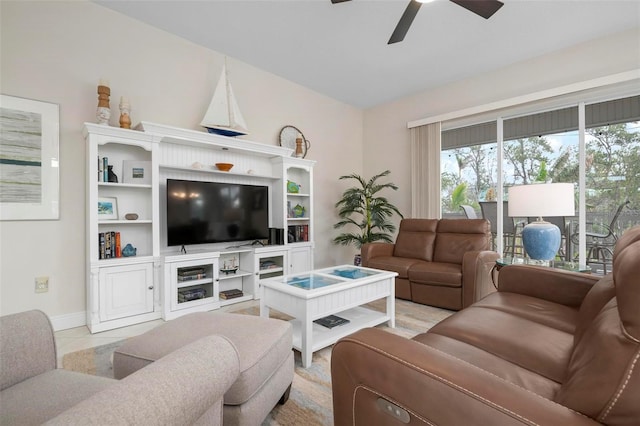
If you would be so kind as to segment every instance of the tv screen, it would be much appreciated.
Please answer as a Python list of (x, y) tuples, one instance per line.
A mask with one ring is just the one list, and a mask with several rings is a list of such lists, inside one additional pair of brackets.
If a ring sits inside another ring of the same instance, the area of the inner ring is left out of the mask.
[(269, 214), (268, 187), (263, 186), (167, 179), (167, 246), (267, 239), (269, 235), (268, 222)]

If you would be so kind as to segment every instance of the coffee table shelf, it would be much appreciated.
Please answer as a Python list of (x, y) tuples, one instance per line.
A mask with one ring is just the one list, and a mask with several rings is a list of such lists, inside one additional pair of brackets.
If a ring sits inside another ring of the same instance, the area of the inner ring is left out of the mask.
[[(260, 315), (267, 318), (271, 308), (293, 317), (293, 347), (301, 352), (303, 368), (309, 367), (313, 352), (333, 344), (339, 339), (358, 330), (387, 322), (391, 328), (395, 326), (395, 272), (385, 271), (348, 265), (340, 266), (261, 280)], [(336, 315), (347, 319), (351, 322), (330, 328), (312, 322), (329, 315)], [(386, 312), (381, 312), (361, 306), (382, 298), (386, 299)]]
[[(331, 345), (341, 338), (351, 334), (361, 329), (378, 325), (386, 322), (390, 320), (390, 316), (385, 313), (362, 307), (357, 307), (333, 314), (349, 320), (351, 322), (331, 328), (328, 328), (315, 323), (312, 324), (312, 344), (311, 351), (315, 352), (326, 347)], [(293, 332), (293, 348), (302, 352), (302, 321), (298, 319), (292, 320)]]

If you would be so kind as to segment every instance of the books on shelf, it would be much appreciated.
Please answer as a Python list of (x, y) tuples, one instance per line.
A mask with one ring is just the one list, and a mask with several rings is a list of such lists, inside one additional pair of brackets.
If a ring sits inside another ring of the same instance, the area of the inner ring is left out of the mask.
[(260, 268), (261, 270), (278, 268), (279, 266), (275, 261), (271, 260), (264, 260), (260, 262)]
[(244, 296), (244, 294), (242, 290), (238, 289), (230, 289), (232, 290), (228, 290), (220, 291), (219, 294), (220, 298), (226, 300)]
[(350, 320), (334, 315), (330, 315), (313, 321), (316, 323), (327, 328), (333, 328), (350, 322)]
[(98, 182), (108, 182), (108, 167), (109, 163), (108, 161), (108, 157), (98, 157)]
[(202, 267), (193, 267), (189, 268), (180, 268), (177, 273), (178, 277), (178, 281), (181, 282), (206, 278), (207, 276), (205, 269)]
[(288, 225), (288, 242), (304, 242), (309, 241), (309, 227), (308, 223), (303, 225)]
[(184, 276), (178, 276), (178, 281), (181, 282), (196, 280), (208, 278), (206, 273), (201, 273), (199, 274), (190, 275)]
[(120, 232), (110, 231), (112, 232), (102, 232), (98, 234), (98, 257), (100, 260), (104, 259), (117, 258), (122, 257), (121, 248), (121, 239)]
[(180, 290), (178, 292), (178, 302), (181, 303), (206, 298), (206, 290), (200, 287), (198, 288), (192, 288)]

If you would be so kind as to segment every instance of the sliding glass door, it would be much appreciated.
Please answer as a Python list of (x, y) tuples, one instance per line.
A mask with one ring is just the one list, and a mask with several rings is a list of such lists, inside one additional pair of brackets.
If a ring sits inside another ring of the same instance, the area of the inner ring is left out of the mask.
[[(576, 189), (576, 216), (552, 219), (560, 225), (564, 240), (559, 255), (565, 260), (587, 262), (594, 269), (605, 272), (610, 269), (612, 248), (616, 240), (624, 231), (640, 222), (640, 95), (606, 102), (586, 105), (584, 116), (584, 141), (580, 142), (579, 107), (574, 106), (522, 116), (502, 118), (497, 120), (442, 132), (441, 171), (441, 204), (443, 217), (482, 217), (481, 203), (499, 201), (508, 202), (507, 190), (510, 186), (542, 182), (573, 183)], [(520, 247), (504, 239), (515, 224), (515, 230), (531, 218), (511, 218), (503, 211), (501, 225), (493, 224), (496, 236), (496, 248), (504, 254), (523, 254)], [(580, 233), (579, 217), (584, 217), (584, 232)], [(582, 254), (579, 250), (580, 239), (586, 242)], [(584, 160), (580, 161), (581, 142), (585, 153)], [(581, 182), (584, 189), (584, 200), (580, 200)], [(580, 206), (584, 206), (584, 215), (580, 215)], [(580, 180), (583, 169), (584, 180)]]
[[(586, 225), (585, 229), (586, 249), (585, 259), (603, 273), (610, 270), (613, 247), (618, 237), (628, 229), (640, 223), (640, 121), (622, 123), (586, 128), (585, 195)], [(574, 247), (577, 242), (574, 237), (573, 241)]]

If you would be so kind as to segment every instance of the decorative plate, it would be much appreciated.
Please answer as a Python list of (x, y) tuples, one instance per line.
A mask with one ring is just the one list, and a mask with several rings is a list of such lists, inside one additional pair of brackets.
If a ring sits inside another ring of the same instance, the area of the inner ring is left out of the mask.
[(308, 149), (310, 148), (310, 142), (305, 138), (303, 133), (299, 129), (294, 126), (287, 125), (282, 128), (280, 132), (279, 140), (280, 146), (292, 149), (293, 151), (292, 156), (296, 157), (295, 156), (296, 144), (296, 139), (300, 134), (303, 142), (302, 145), (302, 158), (306, 157)]

